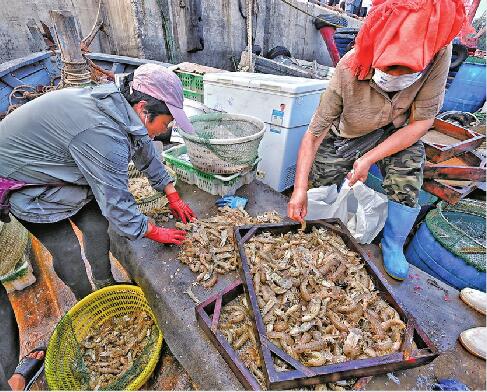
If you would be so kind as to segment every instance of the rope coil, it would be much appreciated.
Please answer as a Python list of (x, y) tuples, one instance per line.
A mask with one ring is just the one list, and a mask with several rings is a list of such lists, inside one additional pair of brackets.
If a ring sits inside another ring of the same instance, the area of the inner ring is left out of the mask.
[(80, 62), (71, 62), (61, 58), (61, 60), (63, 63), (63, 67), (61, 71), (61, 81), (62, 87), (81, 87), (87, 85), (91, 83), (91, 73), (88, 65), (86, 61)]

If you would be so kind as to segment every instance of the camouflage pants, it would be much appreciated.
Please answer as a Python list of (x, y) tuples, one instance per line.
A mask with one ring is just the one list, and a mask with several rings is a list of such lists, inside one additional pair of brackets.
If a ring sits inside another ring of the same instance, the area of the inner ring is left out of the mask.
[[(389, 199), (396, 202), (412, 207), (417, 206), (418, 202), (419, 194), (423, 181), (423, 169), (425, 161), (425, 150), (422, 142), (420, 140), (408, 148), (384, 159), (376, 163), (384, 176), (383, 187)], [(310, 180), (313, 187), (335, 184), (339, 185), (343, 183), (345, 176), (353, 169), (354, 159), (350, 160), (337, 156), (333, 142), (339, 138), (331, 133), (330, 136), (323, 141), (317, 153), (310, 176)], [(381, 139), (378, 144), (383, 141)]]

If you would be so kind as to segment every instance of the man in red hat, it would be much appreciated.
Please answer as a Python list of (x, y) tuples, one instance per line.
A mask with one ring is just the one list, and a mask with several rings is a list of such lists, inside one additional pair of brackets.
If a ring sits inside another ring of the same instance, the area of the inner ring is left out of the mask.
[(451, 56), (451, 42), (465, 24), (465, 12), (462, 0), (375, 0), (357, 37), (355, 48), (340, 61), (327, 89), (323, 95), (300, 146), (294, 189), (288, 208), (289, 218), (303, 221), (307, 212), (308, 176), (311, 170), (311, 181), (313, 186), (341, 184), (347, 176), (351, 185), (358, 181), (365, 182), (371, 165), (377, 163), (385, 175), (383, 185), (389, 199), (387, 220), (384, 229), (382, 248), (385, 271), (395, 279), (402, 280), (407, 277), (409, 266), (403, 253), (403, 245), (419, 213), (418, 198), (422, 184), (425, 153), (421, 138), (429, 129), (442, 105)]

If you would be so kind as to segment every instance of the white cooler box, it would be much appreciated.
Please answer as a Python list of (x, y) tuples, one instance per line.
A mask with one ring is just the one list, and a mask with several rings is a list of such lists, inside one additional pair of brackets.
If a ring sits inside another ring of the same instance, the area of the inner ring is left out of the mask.
[(256, 117), (267, 123), (287, 128), (293, 128), (309, 124), (311, 118), (319, 103), (320, 96), (327, 86), (329, 81), (295, 77), (239, 72), (229, 72), (225, 73), (210, 73), (204, 75), (204, 102), (208, 107), (216, 110), (234, 114), (244, 114)]
[(301, 140), (307, 130), (308, 125), (292, 128), (287, 128), (266, 124), (266, 133), (259, 147), (259, 156), (262, 159), (257, 166), (257, 176), (263, 182), (280, 193), (293, 185), (295, 177), (297, 156)]
[(276, 75), (236, 72), (228, 73), (213, 73), (204, 75), (204, 103), (210, 108), (215, 110), (229, 113), (250, 115), (259, 118), (267, 124), (267, 128), (259, 149), (259, 155), (262, 159), (258, 166), (258, 171), (263, 177), (262, 181), (274, 189), (280, 192), (293, 185), (298, 151), (300, 143), (313, 114), (318, 106), (321, 95), (328, 85), (328, 81)]

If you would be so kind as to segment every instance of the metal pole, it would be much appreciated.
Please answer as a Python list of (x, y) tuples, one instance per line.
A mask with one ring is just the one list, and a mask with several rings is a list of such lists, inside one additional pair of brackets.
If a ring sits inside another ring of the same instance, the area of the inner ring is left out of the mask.
[(253, 0), (247, 0), (247, 30), (248, 48), (249, 70), (249, 72), (254, 72), (253, 61), (252, 56), (253, 58), (253, 51), (252, 53), (253, 43), (252, 34), (253, 30), (252, 23), (252, 16)]

